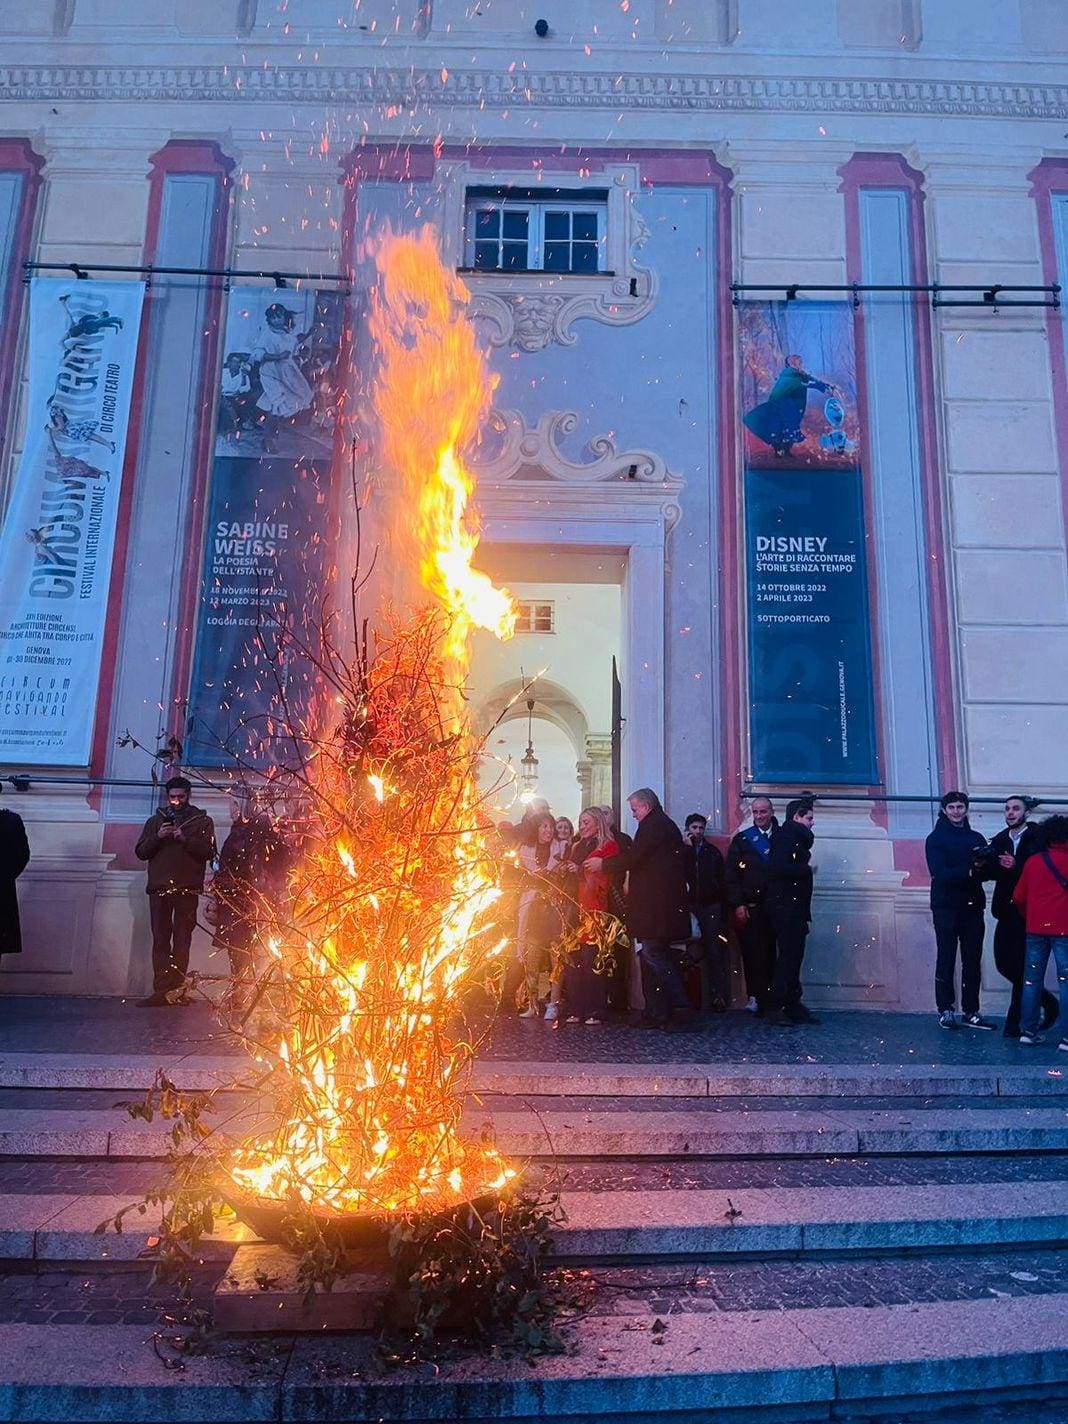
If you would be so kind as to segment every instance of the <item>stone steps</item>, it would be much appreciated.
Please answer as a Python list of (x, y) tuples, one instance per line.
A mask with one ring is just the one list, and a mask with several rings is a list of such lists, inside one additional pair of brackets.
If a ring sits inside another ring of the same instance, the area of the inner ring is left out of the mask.
[[(620, 1112), (574, 1111), (535, 1113), (518, 1104), (502, 1110), (472, 1108), (465, 1116), (465, 1128), (474, 1134), (490, 1128), (503, 1153), (524, 1158), (808, 1156), (938, 1153), (1068, 1152), (1068, 1110), (1052, 1104), (1047, 1108), (947, 1109), (858, 1110), (729, 1111), (701, 1113), (673, 1110)], [(119, 1110), (0, 1109), (0, 1157), (147, 1159), (165, 1156), (169, 1145), (164, 1126), (130, 1119)], [(236, 1134), (247, 1133), (249, 1123), (231, 1119), (226, 1128)]]
[[(626, 1113), (578, 1111), (535, 1114), (516, 1104), (512, 1110), (473, 1111), (468, 1124), (473, 1132), (489, 1126), (503, 1151), (516, 1156), (542, 1158), (864, 1154), (961, 1151), (1062, 1150), (1068, 1149), (1068, 1119), (1061, 1110), (939, 1112), (781, 1112), (697, 1114), (672, 1110)], [(135, 1121), (116, 1110), (0, 1109), (0, 1156), (138, 1159), (165, 1157), (169, 1143), (162, 1124)]]
[[(471, 1088), (478, 1093), (518, 1097), (830, 1097), (971, 1097), (1006, 1098), (1068, 1095), (1068, 1055), (1042, 1055), (1012, 1065), (976, 1068), (913, 1064), (902, 1067), (867, 1064), (746, 1064), (658, 1064), (537, 1062), (527, 1063), (486, 1062), (475, 1065)], [(204, 1091), (254, 1077), (261, 1068), (241, 1055), (110, 1055), (106, 1054), (10, 1053), (0, 1055), (0, 1089), (106, 1089), (144, 1093), (161, 1066), (184, 1091)]]
[(677, 1420), (681, 1424), (715, 1417), (717, 1424), (789, 1424), (883, 1414), (884, 1419), (955, 1405), (966, 1407), (971, 1417), (1001, 1401), (1044, 1400), (1064, 1400), (1068, 1373), (1068, 1297), (1042, 1295), (1004, 1300), (953, 1301), (889, 1307), (675, 1314), (660, 1322), (619, 1315), (588, 1316), (565, 1327), (568, 1350), (529, 1367), (511, 1359), (452, 1359), (433, 1369), (403, 1366), (382, 1376), (369, 1337), (296, 1337), (264, 1342), (251, 1369), (248, 1342), (236, 1340), (184, 1359), (182, 1370), (163, 1369), (151, 1345), (151, 1331), (141, 1326), (0, 1324), (0, 1418), (39, 1421), (107, 1419), (117, 1424), (167, 1424), (177, 1420), (312, 1421), (501, 1421), (529, 1424), (536, 1420)]
[[(1032, 1183), (993, 1182), (947, 1187), (845, 1187), (721, 1190), (683, 1190), (562, 1193), (566, 1223), (554, 1231), (553, 1259), (578, 1262), (740, 1259), (753, 1256), (927, 1252), (934, 1250), (1042, 1247), (1068, 1240), (1068, 1180)], [(137, 1261), (149, 1251), (157, 1216), (153, 1209), (127, 1215), (122, 1233), (95, 1231), (138, 1197), (134, 1195), (17, 1194), (0, 1196), (0, 1261), (95, 1263)], [(237, 1246), (256, 1240), (255, 1233), (239, 1222), (222, 1221), (199, 1251), (205, 1260), (228, 1260)]]

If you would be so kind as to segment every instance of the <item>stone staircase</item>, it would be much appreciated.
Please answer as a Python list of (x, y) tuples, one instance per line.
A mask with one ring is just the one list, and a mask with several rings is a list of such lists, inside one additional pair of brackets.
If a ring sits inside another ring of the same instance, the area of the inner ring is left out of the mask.
[[(152, 1218), (129, 1218), (122, 1236), (93, 1230), (158, 1177), (164, 1146), (160, 1125), (132, 1122), (115, 1104), (144, 1090), (161, 1064), (184, 1089), (232, 1082), (235, 1059), (194, 1052), (179, 1055), (7, 1053), (0, 1065), (0, 1419), (37, 1420), (428, 1420), (670, 1420), (793, 1424), (807, 1419), (966, 1417), (981, 1407), (988, 1420), (1068, 1420), (1068, 1063), (1048, 1054), (990, 1066), (806, 1063), (482, 1063), (466, 1113), (473, 1131), (491, 1125), (501, 1147), (559, 1190), (568, 1220), (555, 1236), (554, 1252), (582, 1306), (566, 1329), (569, 1353), (536, 1363), (477, 1360), (379, 1373), (368, 1337), (326, 1336), (223, 1341), (174, 1377), (155, 1358), (145, 1297)], [(229, 1222), (204, 1246), (204, 1279), (218, 1279), (252, 1232)], [(235, 1132), (251, 1122), (256, 1106), (238, 1094), (226, 1094), (221, 1115)], [(86, 1299), (107, 1299), (111, 1309), (86, 1310)]]

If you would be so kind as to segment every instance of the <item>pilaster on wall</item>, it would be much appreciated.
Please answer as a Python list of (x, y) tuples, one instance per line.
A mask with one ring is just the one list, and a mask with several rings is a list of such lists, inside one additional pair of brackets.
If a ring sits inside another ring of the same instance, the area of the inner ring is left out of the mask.
[[(1063, 728), (1068, 705), (1068, 569), (1065, 562), (1065, 526), (1055, 424), (1054, 347), (1046, 311), (1036, 307), (946, 307), (934, 314), (941, 379), (945, 470), (963, 730), (962, 779), (970, 790), (1000, 794), (1011, 788), (1061, 790), (1068, 782), (1063, 753)], [(940, 282), (1041, 283), (1044, 279), (1039, 223), (1023, 169), (1013, 164), (984, 164), (937, 153), (925, 164)]]
[[(170, 711), (185, 695), (192, 649), (206, 493), (211, 465), (213, 399), (222, 299), (221, 287), (160, 280), (147, 292), (130, 426), (136, 435), (127, 448), (102, 665), (101, 696), (95, 728), (92, 768), (96, 774), (143, 776), (143, 765), (117, 766), (116, 733), (129, 723), (142, 741), (155, 735), (157, 717), (170, 722)], [(142, 259), (145, 265), (220, 266), (225, 264), (231, 162), (213, 141), (173, 140), (152, 156), (148, 180), (148, 208)], [(203, 221), (195, 234), (195, 224), (172, 223), (168, 183), (203, 179)], [(175, 360), (175, 350), (163, 346), (175, 320), (188, 338), (180, 369), (161, 370), (164, 359)], [(108, 803), (109, 819), (135, 821), (143, 807), (121, 809), (113, 797)], [(169, 421), (164, 460), (159, 420)], [(185, 557), (175, 560), (171, 551), (175, 549), (185, 549)]]
[(1036, 210), (1043, 283), (1062, 286), (1060, 310), (1050, 308), (1045, 313), (1053, 398), (1053, 408), (1060, 480), (1062, 514), (1068, 547), (1068, 314), (1068, 270), (1062, 270), (1060, 253), (1054, 228), (1053, 197), (1068, 197), (1068, 155), (1060, 157), (1047, 157), (1028, 174)]
[[(949, 611), (949, 573), (942, 504), (930, 309), (927, 297), (899, 294), (865, 296), (857, 312), (856, 337), (869, 536), (875, 557), (870, 562), (880, 704), (880, 759), (886, 791), (903, 795), (928, 793), (957, 781), (957, 708)], [(924, 286), (929, 281), (922, 175), (897, 153), (857, 153), (840, 169), (845, 205), (847, 277), (859, 283)], [(922, 811), (890, 810), (889, 827), (896, 836), (912, 836), (929, 817)], [(874, 201), (884, 204), (880, 212), (869, 211)]]
[(0, 230), (0, 241), (4, 241), (4, 250), (0, 250), (0, 495), (4, 488), (5, 460), (11, 453), (13, 422), (9, 418), (12, 402), (15, 363), (20, 330), (23, 301), (22, 262), (29, 257), (37, 212), (44, 159), (34, 151), (27, 139), (0, 138), (0, 177), (13, 177), (18, 184), (7, 218), (6, 231)]

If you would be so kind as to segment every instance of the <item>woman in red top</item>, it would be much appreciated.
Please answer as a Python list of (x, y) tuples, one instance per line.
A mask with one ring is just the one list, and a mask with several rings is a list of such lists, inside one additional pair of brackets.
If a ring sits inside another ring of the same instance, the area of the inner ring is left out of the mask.
[[(578, 824), (579, 839), (573, 851), (573, 863), (581, 872), (577, 893), (579, 912), (607, 911), (612, 881), (610, 872), (604, 868), (588, 869), (584, 863), (591, 856), (603, 862), (619, 854), (619, 849), (601, 808), (588, 808), (581, 813)], [(594, 944), (581, 944), (565, 968), (564, 997), (568, 1010), (568, 1022), (595, 1025), (602, 1023), (607, 1010), (608, 976), (593, 972), (598, 950)]]
[(1060, 1005), (1060, 1050), (1068, 1053), (1068, 816), (1056, 815), (1046, 819), (1039, 828), (1045, 850), (1039, 850), (1028, 858), (1013, 894), (1013, 900), (1024, 918), (1026, 930), (1025, 966), (1021, 1007), (1021, 1045), (1034, 1045), (1044, 1041), (1044, 1035), (1038, 1032), (1041, 993), (1051, 949), (1056, 963)]

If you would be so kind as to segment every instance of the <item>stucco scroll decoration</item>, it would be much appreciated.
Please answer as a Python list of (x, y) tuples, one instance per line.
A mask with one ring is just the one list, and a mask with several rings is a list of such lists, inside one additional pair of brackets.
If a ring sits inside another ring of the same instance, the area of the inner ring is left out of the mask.
[(586, 446), (592, 458), (573, 460), (560, 449), (560, 441), (575, 432), (581, 422), (578, 411), (552, 411), (544, 413), (533, 427), (516, 410), (494, 410), (488, 419), (486, 432), (468, 456), (479, 481), (502, 482), (534, 472), (534, 477), (562, 481), (572, 485), (586, 485), (617, 479), (642, 485), (653, 485), (672, 493), (681, 488), (682, 480), (670, 471), (662, 457), (648, 450), (618, 450), (609, 435), (591, 437)]
[[(463, 274), (471, 293), (471, 313), (487, 322), (491, 346), (515, 346), (527, 351), (540, 351), (552, 343), (572, 346), (578, 339), (572, 325), (584, 317), (610, 325), (627, 326), (641, 320), (654, 306), (659, 286), (655, 271), (640, 264), (637, 257), (650, 232), (634, 202), (639, 176), (635, 164), (608, 165), (579, 180), (568, 178), (567, 188), (583, 187), (608, 194), (604, 272), (585, 274), (485, 272)], [(465, 163), (453, 162), (439, 165), (444, 209), (442, 225), (446, 261), (463, 267), (464, 216), (467, 188), (485, 185), (490, 175)], [(528, 170), (516, 172), (492, 171), (493, 186), (530, 188), (537, 175)]]

